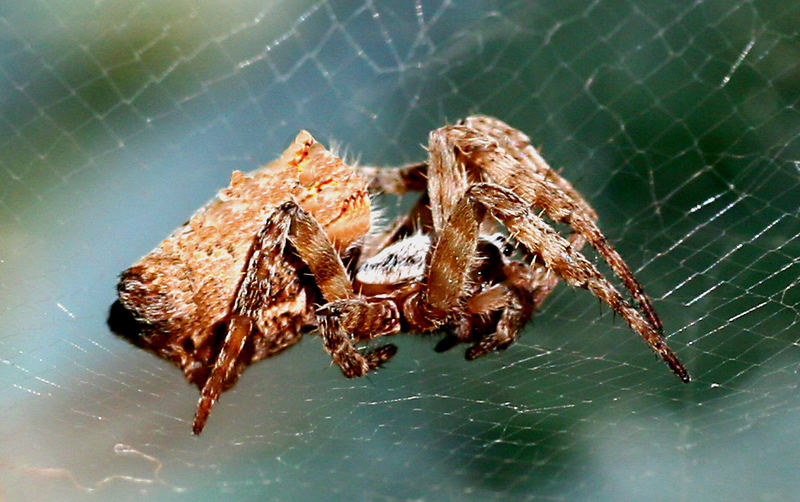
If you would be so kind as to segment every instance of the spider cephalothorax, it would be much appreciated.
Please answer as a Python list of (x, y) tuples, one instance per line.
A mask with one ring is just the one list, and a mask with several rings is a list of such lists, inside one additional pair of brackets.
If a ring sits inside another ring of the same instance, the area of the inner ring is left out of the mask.
[[(689, 381), (688, 373), (660, 336), (661, 324), (649, 300), (632, 272), (596, 226), (596, 214), (578, 192), (546, 163), (523, 133), (492, 117), (475, 116), (430, 132), (427, 162), (394, 169), (351, 168), (302, 131), (280, 159), (248, 175), (235, 171), (229, 185), (149, 254), (123, 273), (118, 286), (120, 303), (142, 326), (136, 342), (181, 366), (188, 380), (202, 389), (192, 430), (199, 434), (219, 393), (233, 385), (247, 365), (295, 344), (304, 329), (317, 325), (331, 358), (348, 378), (365, 374), (396, 354), (393, 344), (361, 353), (353, 343), (398, 333), (401, 329), (416, 332), (446, 331), (449, 335), (436, 346), (439, 351), (461, 342), (472, 343), (466, 354), (469, 359), (509, 346), (559, 280), (589, 290), (621, 316), (668, 364), (683, 381)], [(383, 192), (423, 191), (413, 209), (384, 232), (367, 238), (370, 211), (366, 180)], [(634, 308), (579, 250), (589, 242), (626, 287), (639, 308)], [(563, 237), (539, 215), (572, 228), (569, 238)], [(345, 252), (357, 268), (351, 279), (339, 256)], [(507, 233), (496, 233), (497, 226), (505, 226)]]

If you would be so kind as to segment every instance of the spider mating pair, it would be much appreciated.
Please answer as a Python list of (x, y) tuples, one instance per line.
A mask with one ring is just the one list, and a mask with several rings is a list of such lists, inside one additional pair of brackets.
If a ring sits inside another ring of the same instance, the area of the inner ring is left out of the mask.
[[(471, 343), (465, 355), (469, 360), (509, 346), (559, 281), (589, 290), (624, 319), (685, 383), (690, 375), (661, 337), (662, 325), (640, 283), (596, 225), (597, 214), (568, 181), (548, 166), (525, 134), (490, 116), (473, 116), (430, 132), (427, 162), (396, 168), (350, 167), (303, 131), (279, 159), (249, 174), (234, 171), (230, 184), (157, 247), (121, 274), (118, 286), (119, 301), (139, 325), (134, 342), (181, 366), (187, 379), (202, 389), (192, 430), (199, 435), (219, 394), (233, 385), (248, 365), (296, 344), (303, 332), (316, 327), (331, 358), (347, 378), (361, 376), (393, 357), (397, 348), (390, 344), (365, 352), (359, 351), (355, 343), (404, 331), (417, 332), (447, 331), (437, 350), (447, 349), (458, 343)], [(370, 190), (388, 193), (423, 192), (415, 206), (383, 232), (370, 234)], [(596, 249), (633, 297), (634, 308), (580, 251), (586, 242)], [(552, 221), (569, 226), (571, 234), (565, 239), (540, 214)], [(498, 232), (498, 224), (506, 227), (507, 235)]]

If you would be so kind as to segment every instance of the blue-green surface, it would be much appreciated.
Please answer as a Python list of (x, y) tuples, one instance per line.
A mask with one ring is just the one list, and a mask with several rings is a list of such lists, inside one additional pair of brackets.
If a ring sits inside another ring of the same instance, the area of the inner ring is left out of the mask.
[[(262, 500), (790, 500), (798, 497), (800, 460), (800, 167), (800, 7), (793, 2), (479, 1), (169, 2), (28, 1), (0, 6), (0, 395), (3, 429), (0, 435), (0, 499), (13, 500)], [(475, 111), (497, 116), (528, 132), (550, 162), (583, 193), (599, 213), (601, 226), (653, 297), (669, 340), (696, 379), (682, 385), (636, 336), (589, 293), (560, 286), (517, 343), (506, 352), (467, 363), (460, 348), (442, 355), (432, 352), (438, 337), (398, 336), (399, 355), (382, 371), (357, 381), (343, 379), (313, 335), (284, 354), (251, 367), (233, 390), (223, 395), (200, 438), (189, 433), (198, 390), (186, 384), (179, 370), (111, 333), (105, 323), (118, 272), (145, 253), (225, 184), (234, 169), (247, 171), (274, 158), (302, 127), (329, 143), (333, 139), (363, 163), (391, 165), (423, 159), (427, 131)]]

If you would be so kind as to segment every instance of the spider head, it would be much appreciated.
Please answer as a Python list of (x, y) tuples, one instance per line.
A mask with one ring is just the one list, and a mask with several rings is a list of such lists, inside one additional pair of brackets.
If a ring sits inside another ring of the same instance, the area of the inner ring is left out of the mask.
[(299, 182), (293, 194), (301, 207), (312, 215), (325, 231), (336, 249), (342, 251), (359, 238), (367, 233), (370, 227), (370, 204), (366, 181), (357, 174), (353, 167), (348, 165), (318, 142), (307, 131), (301, 131), (290, 148), (291, 156), (288, 160), (289, 165), (296, 168)]

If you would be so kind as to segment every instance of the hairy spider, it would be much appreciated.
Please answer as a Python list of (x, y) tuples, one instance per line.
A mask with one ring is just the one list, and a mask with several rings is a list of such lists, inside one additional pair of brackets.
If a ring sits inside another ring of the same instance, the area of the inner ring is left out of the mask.
[[(471, 342), (467, 359), (508, 347), (560, 279), (573, 286), (586, 288), (616, 311), (657, 352), (683, 381), (689, 381), (688, 373), (660, 336), (661, 324), (649, 300), (633, 273), (595, 225), (596, 214), (575, 189), (548, 166), (523, 133), (492, 117), (475, 116), (431, 132), (426, 162), (395, 169), (351, 168), (302, 131), (278, 160), (247, 175), (235, 171), (230, 185), (150, 253), (120, 275), (119, 302), (140, 326), (135, 342), (180, 365), (188, 380), (202, 389), (192, 429), (198, 435), (221, 392), (231, 387), (247, 365), (295, 344), (304, 330), (318, 326), (325, 348), (346, 377), (362, 376), (393, 356), (397, 349), (392, 344), (361, 353), (353, 343), (405, 331), (424, 332), (443, 330), (450, 334), (436, 346), (441, 351), (460, 342)], [(383, 233), (369, 238), (369, 202), (366, 180), (373, 187), (388, 193), (424, 192), (414, 208)], [(596, 249), (632, 295), (642, 313), (630, 304), (580, 251), (586, 241)], [(539, 210), (553, 221), (569, 225), (573, 231), (568, 239), (561, 236), (538, 215)], [(352, 280), (340, 257), (345, 253), (357, 269)], [(495, 232), (497, 224), (505, 225), (508, 235)], [(523, 248), (515, 259), (517, 243)]]

